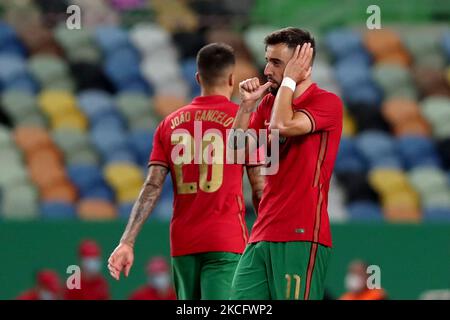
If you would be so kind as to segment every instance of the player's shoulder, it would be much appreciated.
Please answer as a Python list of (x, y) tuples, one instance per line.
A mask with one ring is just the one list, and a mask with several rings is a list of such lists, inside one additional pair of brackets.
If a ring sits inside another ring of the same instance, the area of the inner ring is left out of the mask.
[(312, 97), (314, 100), (317, 99), (324, 100), (325, 98), (328, 102), (335, 103), (338, 105), (342, 106), (343, 104), (342, 100), (339, 96), (332, 92), (317, 86), (315, 91)]

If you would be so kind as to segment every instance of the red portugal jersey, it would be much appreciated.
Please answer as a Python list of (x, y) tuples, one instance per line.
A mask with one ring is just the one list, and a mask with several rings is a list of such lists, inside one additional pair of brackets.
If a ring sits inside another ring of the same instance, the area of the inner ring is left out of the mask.
[(225, 150), (227, 138), (226, 134), (232, 127), (238, 106), (223, 96), (207, 96), (195, 98), (190, 105), (185, 106), (165, 118), (159, 125), (155, 133), (149, 165), (162, 165), (170, 169), (174, 190), (173, 215), (170, 228), (171, 246), (171, 255), (176, 256), (207, 252), (219, 251), (237, 253), (242, 253), (248, 240), (247, 228), (244, 220), (245, 210), (242, 188), (243, 164), (225, 164)]
[[(263, 195), (259, 207), (259, 213), (252, 230), (249, 242), (270, 241), (274, 242), (303, 241), (315, 242), (327, 246), (331, 246), (332, 242), (327, 209), (329, 184), (338, 150), (342, 128), (343, 106), (339, 97), (312, 84), (302, 95), (293, 101), (293, 108), (295, 112), (304, 112), (312, 122), (312, 132), (305, 135), (280, 139), (279, 168), (275, 175), (267, 175)], [(269, 93), (263, 99), (251, 119), (250, 128), (259, 129), (268, 129), (275, 97)]]

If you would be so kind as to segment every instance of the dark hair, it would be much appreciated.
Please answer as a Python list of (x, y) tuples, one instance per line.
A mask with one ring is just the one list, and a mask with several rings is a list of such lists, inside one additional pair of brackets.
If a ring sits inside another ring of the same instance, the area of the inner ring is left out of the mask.
[(224, 70), (229, 67), (235, 65), (235, 60), (234, 51), (232, 47), (226, 44), (222, 43), (211, 43), (201, 48), (198, 53), (196, 58), (198, 72), (202, 79), (205, 85), (216, 85), (218, 80), (222, 75)]
[(302, 45), (307, 42), (311, 43), (311, 47), (314, 49), (313, 54), (313, 62), (316, 53), (315, 40), (313, 36), (307, 31), (297, 28), (289, 27), (287, 28), (281, 29), (273, 32), (265, 37), (264, 41), (267, 49), (267, 45), (274, 45), (282, 43), (287, 45), (290, 49), (291, 48), (295, 49), (297, 45)]

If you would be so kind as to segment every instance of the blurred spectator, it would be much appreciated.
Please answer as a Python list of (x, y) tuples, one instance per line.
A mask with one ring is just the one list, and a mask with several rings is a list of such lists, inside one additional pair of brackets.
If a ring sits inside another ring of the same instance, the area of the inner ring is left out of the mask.
[(80, 280), (81, 288), (79, 289), (66, 289), (65, 296), (65, 300), (108, 300), (110, 296), (108, 283), (101, 273), (102, 262), (101, 261), (101, 250), (98, 244), (92, 240), (84, 240), (79, 247), (79, 255), (81, 267), (81, 282)]
[(369, 275), (367, 272), (368, 264), (363, 261), (359, 260), (355, 260), (350, 263), (347, 274), (345, 280), (345, 284), (347, 292), (338, 299), (341, 300), (383, 300), (387, 299), (387, 295), (383, 289), (369, 289), (367, 286), (367, 282)]
[(164, 257), (153, 257), (149, 262), (146, 269), (148, 279), (146, 285), (138, 289), (130, 296), (130, 300), (176, 300), (176, 295), (174, 290), (172, 286), (169, 266)]
[(45, 269), (40, 271), (36, 275), (36, 287), (32, 289), (28, 290), (20, 295), (17, 299), (20, 300), (59, 300), (61, 297), (61, 289), (60, 280), (58, 275), (55, 271)]

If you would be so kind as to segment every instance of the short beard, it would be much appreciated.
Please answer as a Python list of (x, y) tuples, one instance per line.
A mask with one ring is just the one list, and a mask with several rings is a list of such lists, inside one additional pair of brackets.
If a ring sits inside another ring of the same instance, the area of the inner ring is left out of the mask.
[(276, 96), (279, 89), (279, 87), (275, 88), (271, 87), (269, 87), (269, 93), (273, 95), (274, 96)]

